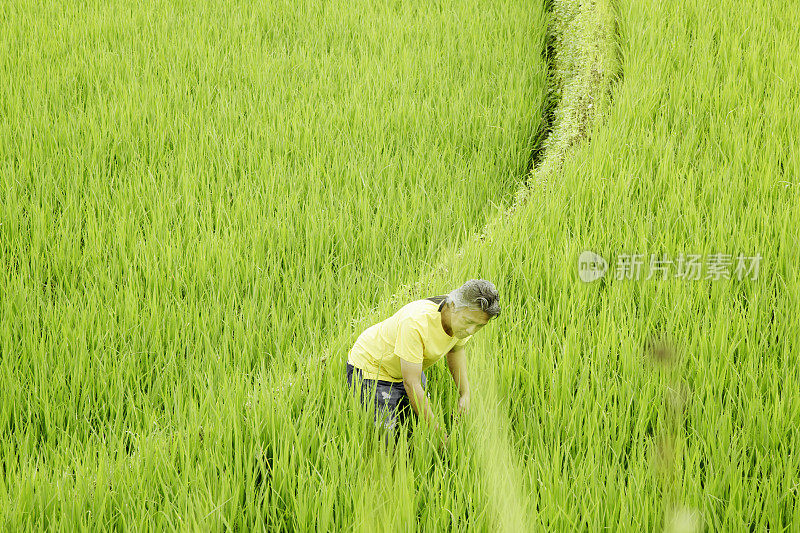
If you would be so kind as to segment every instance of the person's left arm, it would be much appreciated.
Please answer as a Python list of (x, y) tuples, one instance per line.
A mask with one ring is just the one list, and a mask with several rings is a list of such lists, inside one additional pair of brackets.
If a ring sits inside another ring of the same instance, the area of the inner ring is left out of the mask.
[(448, 368), (452, 376), (459, 393), (458, 408), (458, 414), (462, 413), (469, 409), (470, 397), (470, 391), (467, 373), (467, 364), (464, 346), (455, 346), (446, 354)]

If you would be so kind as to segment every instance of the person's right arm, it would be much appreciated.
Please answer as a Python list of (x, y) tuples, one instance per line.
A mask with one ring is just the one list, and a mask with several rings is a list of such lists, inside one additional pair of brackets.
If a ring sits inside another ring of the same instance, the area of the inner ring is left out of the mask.
[[(401, 371), (404, 387), (414, 412), (437, 432), (440, 428), (436, 421), (421, 383), (423, 354), (423, 342), (419, 330), (411, 320), (407, 320), (399, 325), (394, 352), (400, 360)], [(444, 445), (447, 439), (446, 434), (442, 430), (440, 434), (440, 445)]]
[(433, 414), (421, 383), (422, 369), (422, 364), (409, 362), (401, 359), (401, 372), (403, 380), (403, 384), (413, 409), (417, 415), (423, 418), (427, 423), (432, 424), (434, 428), (437, 428)]

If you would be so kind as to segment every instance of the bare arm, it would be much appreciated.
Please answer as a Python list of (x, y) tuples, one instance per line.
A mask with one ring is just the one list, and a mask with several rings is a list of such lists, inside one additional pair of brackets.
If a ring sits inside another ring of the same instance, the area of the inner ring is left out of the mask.
[(467, 365), (465, 351), (463, 347), (455, 347), (446, 355), (448, 368), (453, 378), (455, 384), (459, 392), (459, 411), (467, 410), (469, 405), (470, 391), (467, 373)]
[(433, 414), (421, 383), (422, 367), (422, 363), (412, 363), (401, 359), (401, 372), (405, 389), (413, 409), (417, 415), (421, 417), (428, 423), (433, 424), (434, 428), (439, 428), (435, 423)]
[(448, 367), (460, 396), (469, 395), (469, 384), (467, 374), (467, 365), (464, 347), (455, 347), (446, 355)]

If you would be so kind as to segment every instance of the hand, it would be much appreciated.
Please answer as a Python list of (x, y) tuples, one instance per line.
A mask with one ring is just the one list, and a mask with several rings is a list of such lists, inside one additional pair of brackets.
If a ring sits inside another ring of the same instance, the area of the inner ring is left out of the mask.
[(458, 401), (457, 415), (462, 415), (466, 413), (469, 409), (470, 403), (470, 397), (468, 394), (460, 397)]

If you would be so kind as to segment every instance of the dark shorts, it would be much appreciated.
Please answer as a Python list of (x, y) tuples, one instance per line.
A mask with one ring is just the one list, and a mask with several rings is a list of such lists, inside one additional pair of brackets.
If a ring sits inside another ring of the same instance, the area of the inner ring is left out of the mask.
[[(381, 380), (364, 379), (362, 371), (347, 362), (347, 382), (355, 394), (360, 381), (360, 400), (363, 405), (373, 412), (375, 420), (375, 425), (381, 425), (390, 429), (395, 428), (397, 424), (405, 422), (413, 411), (411, 404), (402, 382), (392, 382)], [(426, 377), (423, 371), (421, 380), (422, 388), (426, 389)]]

